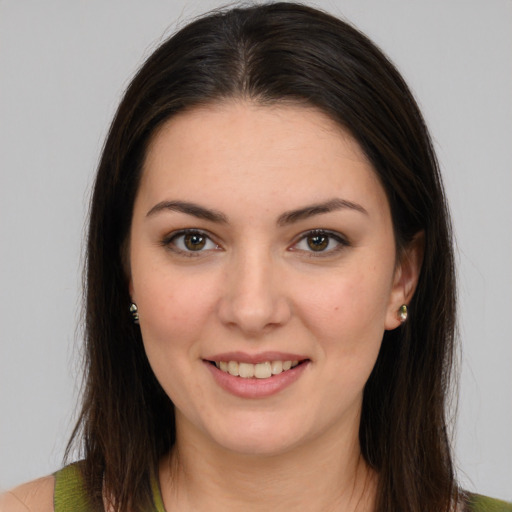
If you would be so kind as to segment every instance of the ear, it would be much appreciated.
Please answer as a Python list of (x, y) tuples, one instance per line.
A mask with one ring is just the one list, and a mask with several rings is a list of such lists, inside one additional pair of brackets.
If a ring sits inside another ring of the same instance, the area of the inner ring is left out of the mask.
[(406, 248), (403, 249), (399, 260), (395, 269), (393, 284), (387, 311), (385, 325), (385, 330), (390, 330), (394, 329), (400, 325), (401, 321), (399, 317), (399, 309), (403, 304), (408, 305), (413, 297), (418, 281), (423, 260), (425, 239), (424, 232), (422, 231), (416, 234)]

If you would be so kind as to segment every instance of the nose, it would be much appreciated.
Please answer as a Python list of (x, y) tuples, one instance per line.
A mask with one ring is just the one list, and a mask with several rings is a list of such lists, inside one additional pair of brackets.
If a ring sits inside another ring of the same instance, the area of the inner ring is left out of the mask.
[(247, 251), (233, 259), (226, 271), (226, 277), (222, 295), (218, 305), (218, 314), (221, 321), (227, 326), (238, 329), (246, 336), (256, 338), (278, 327), (286, 324), (291, 318), (292, 310), (290, 301), (284, 292), (284, 280), (280, 279), (279, 270), (270, 253), (260, 249), (252, 251)]

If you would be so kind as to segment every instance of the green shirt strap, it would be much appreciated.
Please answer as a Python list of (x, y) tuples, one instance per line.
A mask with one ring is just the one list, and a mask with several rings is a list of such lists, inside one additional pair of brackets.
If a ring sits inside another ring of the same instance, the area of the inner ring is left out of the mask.
[[(93, 512), (94, 508), (89, 499), (84, 484), (82, 474), (80, 470), (80, 463), (73, 463), (54, 473), (55, 478), (54, 501), (54, 512)], [(151, 484), (152, 496), (155, 508), (153, 512), (165, 512), (163, 502), (159, 485), (158, 478), (153, 474), (151, 478)]]
[(155, 507), (155, 512), (166, 512), (164, 506), (159, 483), (158, 479), (154, 473), (152, 473), (151, 478), (151, 486), (153, 502)]
[(512, 512), (512, 503), (507, 503), (507, 502), (491, 498), (476, 494), (469, 494), (467, 498), (467, 504), (465, 510), (468, 512)]
[(63, 468), (55, 473), (54, 508), (54, 512), (92, 512), (93, 508), (88, 498), (85, 488), (81, 472), (78, 463), (74, 463)]

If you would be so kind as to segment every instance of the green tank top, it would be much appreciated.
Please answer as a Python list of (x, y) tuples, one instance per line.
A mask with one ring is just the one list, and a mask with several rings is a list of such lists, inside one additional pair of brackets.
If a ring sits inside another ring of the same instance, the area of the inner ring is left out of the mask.
[[(96, 510), (91, 503), (86, 493), (82, 476), (78, 462), (65, 467), (54, 474), (55, 478), (54, 499), (54, 512), (103, 512), (103, 508), (101, 510)], [(165, 512), (158, 482), (156, 478), (152, 478), (151, 483), (154, 509), (147, 512)]]
[[(74, 463), (66, 467), (55, 473), (54, 512), (101, 512), (95, 511), (90, 503), (84, 488), (83, 482), (78, 463)], [(465, 512), (512, 512), (512, 504), (475, 494), (470, 494), (465, 510)], [(149, 512), (165, 512), (158, 482), (156, 478), (152, 478), (151, 485), (155, 508)]]

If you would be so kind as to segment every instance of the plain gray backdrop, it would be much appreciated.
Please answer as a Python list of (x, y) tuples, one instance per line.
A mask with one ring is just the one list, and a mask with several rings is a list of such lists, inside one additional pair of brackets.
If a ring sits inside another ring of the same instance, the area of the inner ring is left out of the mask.
[[(71, 0), (0, 0), (0, 489), (57, 470), (73, 423), (79, 386), (81, 263), (88, 198), (95, 168), (110, 121), (122, 93), (135, 70), (163, 38), (197, 14), (223, 4), (217, 1)], [(460, 335), (462, 343), (461, 383), (455, 451), (461, 482), (471, 490), (512, 500), (512, 2), (508, 0), (319, 0), (314, 4), (347, 19), (368, 34), (395, 62), (417, 97), (429, 125), (438, 152), (455, 225), (459, 269)]]

